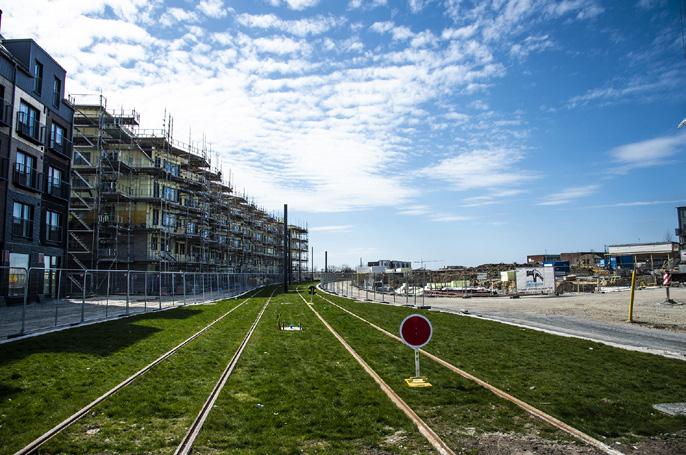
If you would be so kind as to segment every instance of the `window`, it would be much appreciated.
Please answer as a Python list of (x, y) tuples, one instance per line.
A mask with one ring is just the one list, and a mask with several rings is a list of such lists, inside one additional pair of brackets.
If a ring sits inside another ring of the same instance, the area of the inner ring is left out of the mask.
[(17, 151), (14, 173), (15, 178), (14, 182), (17, 184), (32, 188), (37, 188), (38, 184), (36, 172), (36, 158), (23, 152)]
[(177, 254), (184, 255), (186, 250), (185, 249), (185, 244), (183, 243), (175, 243), (175, 254)]
[(175, 227), (176, 225), (176, 217), (175, 215), (168, 212), (163, 212), (162, 222), (163, 226), (168, 227)]
[(169, 241), (165, 238), (161, 238), (160, 241), (160, 251), (167, 252), (169, 252)]
[(178, 190), (170, 187), (164, 186), (163, 189), (163, 197), (164, 199), (169, 201), (176, 202), (178, 201)]
[(152, 225), (155, 226), (159, 225), (159, 210), (157, 209), (153, 209), (152, 214)]
[(49, 194), (60, 197), (64, 194), (62, 190), (62, 170), (50, 166), (48, 169), (47, 190)]
[(193, 222), (188, 222), (187, 224), (186, 233), (189, 234), (196, 234), (197, 230), (197, 227), (195, 223)]
[(34, 64), (34, 69), (33, 73), (34, 79), (34, 92), (39, 95), (41, 95), (42, 91), (43, 67), (41, 63), (36, 60)]
[(54, 79), (53, 90), (53, 104), (55, 107), (59, 107), (60, 105), (62, 86), (61, 80), (55, 77)]
[(14, 202), (13, 207), (13, 225), (12, 232), (14, 236), (16, 236), (30, 239), (32, 236), (32, 230), (33, 208), (32, 206), (18, 202)]
[(170, 174), (178, 177), (180, 174), (180, 169), (178, 164), (175, 164), (165, 160), (164, 163), (164, 170), (168, 173)]
[(50, 148), (61, 153), (64, 153), (64, 143), (65, 129), (61, 126), (53, 122), (51, 125)]
[(156, 236), (152, 236), (150, 240), (150, 249), (153, 251), (157, 251), (158, 249), (158, 243), (157, 238)]
[(39, 140), (39, 122), (40, 116), (39, 111), (22, 100), (20, 102), (17, 120), (17, 131), (22, 134), (26, 135), (36, 140)]
[(45, 220), (45, 237), (47, 241), (55, 242), (59, 242), (61, 240), (60, 235), (61, 228), (60, 227), (60, 215), (58, 212), (47, 210)]

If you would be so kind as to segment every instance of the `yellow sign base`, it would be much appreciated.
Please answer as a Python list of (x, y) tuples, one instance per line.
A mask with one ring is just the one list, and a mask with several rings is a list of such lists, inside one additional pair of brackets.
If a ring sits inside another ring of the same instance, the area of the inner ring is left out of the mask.
[(412, 388), (425, 388), (433, 386), (428, 382), (428, 381), (426, 377), (413, 377), (405, 379), (406, 385)]

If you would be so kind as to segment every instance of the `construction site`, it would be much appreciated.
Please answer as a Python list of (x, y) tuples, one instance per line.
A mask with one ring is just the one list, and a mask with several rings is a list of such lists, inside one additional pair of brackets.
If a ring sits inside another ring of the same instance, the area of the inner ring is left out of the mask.
[(277, 274), (283, 271), (284, 244), (288, 244), (292, 275), (301, 274), (308, 271), (308, 229), (303, 226), (288, 225), (289, 241), (284, 243), (283, 218), (260, 207), (246, 196), (235, 193), (231, 183), (219, 167), (218, 160), (212, 161), (212, 151), (204, 144), (194, 145), (176, 140), (173, 135), (173, 118), (166, 116), (161, 129), (140, 129), (140, 115), (134, 110), (108, 110), (106, 97), (99, 95), (73, 95), (70, 100), (75, 108), (68, 260), (68, 268), (74, 270), (131, 270)]

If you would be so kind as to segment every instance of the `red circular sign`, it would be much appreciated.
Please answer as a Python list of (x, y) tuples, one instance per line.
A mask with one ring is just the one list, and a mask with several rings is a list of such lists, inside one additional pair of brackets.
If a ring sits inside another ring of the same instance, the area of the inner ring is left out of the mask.
[(425, 317), (419, 314), (414, 314), (407, 317), (401, 322), (400, 329), (400, 335), (403, 341), (410, 347), (415, 349), (420, 348), (427, 344), (430, 340), (432, 335), (432, 326), (429, 320)]

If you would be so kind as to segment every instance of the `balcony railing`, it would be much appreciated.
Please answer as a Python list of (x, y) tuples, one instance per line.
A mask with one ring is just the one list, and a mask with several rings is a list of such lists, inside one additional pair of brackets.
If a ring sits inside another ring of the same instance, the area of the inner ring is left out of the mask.
[(66, 142), (64, 136), (61, 141), (62, 142), (58, 142), (54, 137), (51, 137), (50, 140), (50, 146), (49, 144), (50, 149), (54, 151), (63, 155), (68, 155), (68, 151), (65, 142)]
[(47, 183), (47, 191), (49, 195), (59, 198), (64, 199), (68, 199), (69, 195), (69, 185), (61, 179), (53, 178), (48, 178)]
[(11, 120), (11, 104), (3, 100), (0, 100), (0, 124), (6, 126), (10, 126)]
[(40, 184), (41, 174), (36, 172), (35, 169), (28, 167), (24, 164), (15, 162), (13, 178), (13, 183), (16, 185), (22, 186), (36, 191), (40, 191)]
[(33, 224), (31, 220), (21, 218), (13, 217), (12, 231), (12, 235), (16, 237), (20, 237), (29, 239), (32, 238), (32, 230)]
[(31, 118), (24, 112), (17, 112), (17, 118), (16, 129), (17, 133), (33, 142), (39, 144), (43, 144), (44, 128), (39, 122), (37, 118)]
[(45, 236), (45, 240), (51, 242), (59, 242), (62, 240), (61, 235), (61, 231), (60, 227), (56, 226), (48, 226), (46, 229)]

